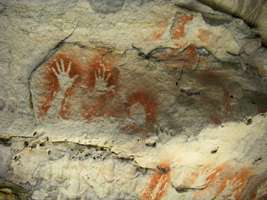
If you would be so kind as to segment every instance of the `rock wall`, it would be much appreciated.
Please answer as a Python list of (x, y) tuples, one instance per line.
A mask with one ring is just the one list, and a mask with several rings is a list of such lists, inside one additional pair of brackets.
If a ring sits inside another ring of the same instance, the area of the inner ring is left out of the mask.
[(188, 8), (183, 1), (137, 0), (84, 0), (14, 1), (0, 0), (0, 80), (2, 89), (0, 95), (0, 198), (19, 199), (38, 199), (138, 200), (215, 199), (256, 200), (265, 199), (267, 195), (267, 154), (266, 150), (267, 140), (267, 86), (266, 82), (267, 68), (266, 50), (261, 44), (261, 40), (255, 32), (241, 20), (199, 4), (200, 12)]

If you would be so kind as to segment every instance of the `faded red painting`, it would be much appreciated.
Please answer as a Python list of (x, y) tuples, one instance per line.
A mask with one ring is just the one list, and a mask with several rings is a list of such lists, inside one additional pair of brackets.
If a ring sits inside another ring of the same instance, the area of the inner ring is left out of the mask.
[[(42, 84), (44, 88), (47, 92), (47, 96), (41, 96), (39, 109), (38, 110), (38, 117), (41, 118), (45, 116), (50, 108), (55, 97), (59, 92), (62, 98), (60, 98), (59, 113), (60, 116), (64, 118), (69, 107), (66, 104), (66, 99), (72, 95), (73, 95), (74, 89), (76, 87), (80, 84), (81, 80), (81, 74), (84, 74), (82, 67), (77, 60), (70, 57), (66, 54), (61, 53), (57, 55), (56, 54), (55, 58), (50, 61), (45, 69), (44, 76), (42, 80)], [(71, 84), (69, 85), (62, 83), (60, 84), (59, 74), (63, 76), (68, 76), (70, 80)]]
[(214, 167), (209, 164), (202, 167), (195, 171), (188, 177), (183, 181), (187, 187), (194, 187), (195, 181), (196, 183), (198, 179), (202, 180), (205, 176), (205, 182), (201, 185), (202, 189), (194, 191), (192, 199), (198, 200), (200, 199), (215, 198), (220, 198), (224, 197), (225, 199), (229, 199), (242, 200), (242, 196), (247, 188), (245, 187), (249, 184), (249, 180), (254, 174), (252, 168), (244, 166), (246, 167), (235, 168), (230, 162), (226, 162)]
[[(113, 117), (122, 119), (127, 118), (132, 119), (124, 125), (126, 129), (138, 131), (145, 131), (153, 126), (157, 119), (157, 115), (158, 103), (157, 98), (154, 92), (141, 85), (150, 85), (150, 83), (127, 80), (127, 77), (121, 81), (121, 74), (120, 70), (117, 66), (117, 57), (112, 55), (107, 49), (99, 49), (94, 51), (87, 57), (85, 56), (83, 60), (76, 57), (73, 52), (61, 52), (57, 54), (48, 62), (44, 66), (40, 72), (40, 95), (38, 96), (37, 117), (42, 120), (47, 117), (51, 119), (59, 118), (66, 119), (90, 121), (97, 117)], [(134, 84), (137, 87), (133, 88)]]
[(141, 198), (143, 200), (161, 200), (166, 193), (170, 184), (170, 178), (171, 180), (170, 173), (170, 165), (167, 163), (161, 163), (157, 168), (154, 174), (151, 178), (148, 184), (148, 185), (143, 192)]
[(172, 34), (172, 38), (175, 39), (179, 39), (185, 36), (186, 32), (186, 26), (189, 22), (193, 20), (193, 16), (189, 15), (185, 15), (183, 16), (179, 16), (176, 23), (175, 24), (173, 28)]
[[(209, 96), (205, 96), (201, 97), (200, 101), (201, 101), (207, 105), (215, 108), (213, 112), (214, 112), (210, 117), (210, 121), (216, 125), (220, 125), (229, 115), (233, 110), (232, 105), (233, 97), (230, 90), (228, 86), (229, 80), (228, 76), (224, 73), (214, 70), (202, 70), (201, 72), (197, 74), (197, 79), (201, 85), (205, 87), (209, 87), (215, 91), (221, 91), (222, 95), (219, 100), (219, 104), (218, 105), (218, 100), (214, 100), (210, 97)], [(219, 108), (222, 107), (222, 110)]]

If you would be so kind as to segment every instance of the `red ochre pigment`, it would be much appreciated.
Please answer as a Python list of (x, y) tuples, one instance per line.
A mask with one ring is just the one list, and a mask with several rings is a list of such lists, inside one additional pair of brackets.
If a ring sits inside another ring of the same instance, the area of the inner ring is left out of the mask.
[(156, 170), (154, 174), (151, 178), (147, 187), (143, 192), (141, 196), (141, 200), (161, 200), (166, 193), (170, 184), (171, 177), (170, 176), (170, 167), (169, 163), (161, 163)]
[[(146, 128), (150, 128), (152, 124), (156, 122), (157, 108), (158, 104), (154, 96), (150, 91), (139, 89), (129, 95), (126, 102), (124, 102), (118, 97), (120, 72), (118, 68), (114, 67), (115, 60), (106, 56), (106, 51), (100, 49), (92, 58), (87, 66), (82, 65), (71, 56), (65, 53), (59, 53), (46, 65), (43, 80), (43, 90), (46, 91), (46, 96), (41, 97), (38, 117), (41, 118), (45, 116), (51, 106), (52, 102), (60, 88), (57, 78), (52, 69), (58, 72), (56, 64), (58, 62), (62, 59), (64, 63), (65, 71), (68, 66), (69, 62), (72, 62), (71, 68), (69, 74), (71, 78), (78, 75), (78, 77), (74, 82), (73, 86), (65, 91), (64, 97), (61, 103), (61, 108), (58, 114), (64, 119), (69, 119), (73, 116), (70, 116), (72, 105), (71, 97), (79, 90), (83, 90), (82, 94), (88, 94), (88, 101), (86, 96), (81, 97), (80, 101), (74, 103), (76, 104), (80, 104), (81, 108), (79, 115), (83, 118), (89, 121), (96, 117), (105, 116), (109, 116), (123, 118), (131, 115), (130, 110), (132, 106), (138, 103), (143, 106), (145, 113), (145, 120), (144, 124)], [(99, 75), (107, 81), (107, 92), (100, 94), (95, 93), (96, 96), (92, 96), (96, 85), (97, 74)], [(112, 102), (112, 101), (116, 98), (116, 102), (114, 108)], [(109, 86), (114, 88), (112, 90), (108, 90)], [(136, 130), (141, 127), (137, 127)]]
[(177, 22), (173, 30), (172, 34), (172, 38), (175, 39), (179, 39), (185, 36), (185, 28), (188, 23), (193, 20), (193, 16), (184, 15), (179, 17)]
[[(53, 72), (52, 68), (57, 71), (56, 62), (60, 62), (61, 58), (64, 62), (65, 71), (68, 64), (70, 62), (72, 62), (72, 66), (70, 72), (70, 76), (71, 78), (77, 75), (80, 77), (75, 80), (75, 81), (72, 87), (66, 91), (64, 98), (62, 102), (60, 114), (63, 118), (66, 115), (69, 105), (63, 106), (66, 102), (66, 98), (72, 95), (74, 91), (74, 88), (80, 83), (81, 79), (82, 78), (80, 78), (83, 73), (83, 69), (79, 62), (74, 59), (70, 56), (66, 54), (62, 53), (56, 55), (54, 59), (53, 59), (46, 65), (43, 80), (42, 79), (43, 90), (47, 92), (46, 96), (42, 96), (40, 102), (39, 109), (38, 118), (41, 118), (45, 116), (50, 107), (54, 97), (59, 90), (59, 83), (56, 76)], [(66, 107), (63, 111), (62, 107)]]
[(130, 111), (130, 107), (135, 104), (138, 103), (140, 103), (144, 108), (146, 115), (146, 125), (152, 124), (152, 123), (156, 122), (157, 107), (157, 103), (153, 96), (154, 95), (149, 94), (149, 92), (139, 90), (135, 92), (128, 97), (127, 108), (129, 117), (131, 115)]

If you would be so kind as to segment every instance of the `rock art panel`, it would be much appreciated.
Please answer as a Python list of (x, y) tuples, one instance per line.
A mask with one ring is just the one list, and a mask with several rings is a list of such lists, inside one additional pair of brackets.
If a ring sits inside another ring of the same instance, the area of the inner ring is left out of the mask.
[[(176, 191), (182, 193), (192, 191), (186, 197), (186, 199), (210, 199), (214, 198), (219, 199), (232, 199), (236, 200), (251, 199), (259, 199), (266, 194), (266, 186), (265, 179), (255, 171), (255, 168), (251, 165), (244, 165), (234, 164), (233, 162), (227, 161), (227, 162), (215, 165), (213, 164), (206, 164), (200, 167), (189, 174), (182, 181), (178, 186), (175, 186)], [(262, 176), (265, 177), (266, 173)], [(175, 183), (175, 180), (172, 181)]]
[[(255, 99), (255, 90), (247, 88), (248, 82), (251, 88), (256, 88), (258, 83), (252, 80), (232, 67), (217, 62), (192, 44), (184, 49), (164, 48), (158, 48), (152, 51), (148, 55), (144, 56), (134, 49), (128, 54), (119, 54), (113, 49), (101, 47), (95, 48), (70, 44), (66, 44), (47, 61), (36, 69), (31, 80), (31, 89), (35, 116), (41, 122), (49, 121), (54, 122), (61, 120), (76, 120), (90, 122), (99, 117), (113, 118), (120, 120), (121, 130), (129, 132), (140, 132), (144, 133), (155, 132), (155, 127), (167, 128), (171, 130), (189, 127), (193, 126), (192, 116), (197, 120), (200, 128), (209, 123), (219, 125), (230, 120), (238, 120), (248, 113), (258, 113), (260, 108), (262, 113), (263, 105), (255, 105), (245, 99), (249, 98)], [(257, 92), (260, 96), (266, 97), (265, 93)], [(147, 66), (147, 60), (151, 66)]]
[(144, 71), (144, 76), (137, 80), (133, 78), (136, 74), (130, 67), (126, 68), (120, 68), (117, 66), (119, 61), (119, 56), (109, 52), (109, 50), (104, 48), (94, 49), (89, 48), (85, 50), (78, 47), (67, 47), (53, 55), (47, 62), (37, 69), (32, 78), (31, 87), (36, 118), (41, 121), (62, 119), (67, 120), (84, 120), (88, 122), (97, 117), (111, 117), (128, 120), (125, 125), (124, 129), (145, 130), (148, 128), (152, 128), (157, 119), (158, 102), (155, 88), (152, 87), (155, 85), (155, 80), (149, 80), (148, 75), (148, 71)]

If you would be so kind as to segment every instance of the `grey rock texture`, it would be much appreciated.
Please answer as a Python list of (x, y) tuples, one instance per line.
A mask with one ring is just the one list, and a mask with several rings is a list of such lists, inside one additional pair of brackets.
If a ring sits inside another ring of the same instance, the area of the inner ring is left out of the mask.
[(266, 50), (253, 30), (241, 20), (214, 10), (204, 5), (187, 4), (183, 1), (129, 1), (89, 0), (9, 1), (1, 0), (0, 7), (0, 110), (0, 198), (19, 199), (45, 199), (140, 200), (213, 199), (257, 200), (266, 198), (267, 124), (267, 85), (266, 81), (267, 69)]

